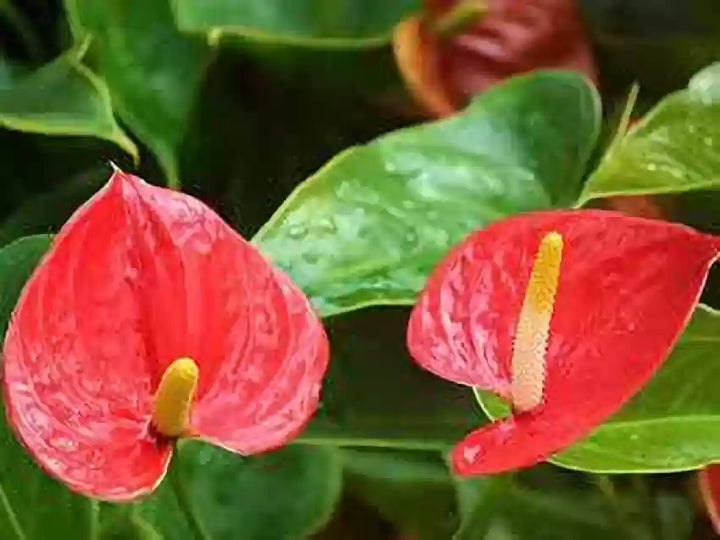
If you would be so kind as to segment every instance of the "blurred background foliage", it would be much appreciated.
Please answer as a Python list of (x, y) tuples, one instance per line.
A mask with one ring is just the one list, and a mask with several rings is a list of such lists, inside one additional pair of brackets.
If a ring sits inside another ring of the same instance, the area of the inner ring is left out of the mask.
[[(395, 23), (421, 6), (419, 0), (265, 0), (258, 2), (171, 0), (0, 0), (0, 247), (0, 320), (5, 323), (20, 287), (49, 240), (74, 210), (107, 180), (110, 161), (154, 183), (177, 187), (207, 202), (248, 238), (253, 236), (295, 188), (340, 151), (426, 119), (412, 105), (395, 63), (389, 40)], [(327, 381), (321, 411), (299, 443), (271, 454), (244, 459), (191, 441), (180, 452), (182, 468), (191, 480), (190, 498), (210, 537), (278, 540), (311, 537), (330, 540), (362, 538), (471, 539), (654, 538), (673, 539), (710, 537), (710, 527), (698, 512), (690, 474), (610, 479), (544, 465), (511, 477), (460, 480), (450, 476), (442, 454), (448, 443), (483, 421), (471, 393), (418, 370), (409, 360), (402, 341), (408, 309), (396, 307), (333, 317), (327, 321), (336, 356)], [(683, 88), (694, 73), (720, 57), (720, 15), (713, 0), (581, 0), (580, 5), (597, 61), (608, 134), (613, 130), (633, 82), (641, 87), (635, 114), (645, 113), (664, 95)], [(31, 540), (51, 538), (84, 539), (189, 538), (192, 533), (168, 480), (154, 496), (129, 506), (113, 506), (81, 499), (39, 471), (0, 421), (0, 538)], [(720, 229), (717, 192), (707, 190), (659, 197), (665, 216), (712, 232)], [(711, 303), (720, 299), (714, 276), (706, 299)]]

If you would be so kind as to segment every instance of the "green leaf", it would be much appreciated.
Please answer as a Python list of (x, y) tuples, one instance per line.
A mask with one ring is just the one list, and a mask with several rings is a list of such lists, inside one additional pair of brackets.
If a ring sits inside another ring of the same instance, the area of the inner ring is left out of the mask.
[(113, 116), (108, 89), (103, 80), (97, 77), (79, 61), (83, 51), (72, 50), (12, 84), (0, 86), (0, 126), (15, 130), (52, 135), (67, 135), (95, 137), (113, 142), (134, 157), (138, 155), (137, 148), (117, 124)]
[[(338, 453), (332, 448), (294, 445), (263, 455), (244, 457), (198, 441), (184, 441), (173, 465), (179, 467), (197, 514), (209, 536), (215, 540), (302, 540), (314, 533), (329, 520), (341, 493), (341, 461)], [(166, 540), (179, 540), (191, 537), (174, 498), (170, 480), (166, 478), (158, 491), (147, 499), (137, 504), (138, 514), (158, 529)]]
[(398, 452), (348, 449), (343, 451), (344, 474), (346, 489), (355, 496), (377, 510), (386, 519), (397, 526), (401, 533), (423, 540), (447, 540), (458, 527), (456, 511), (455, 490), (446, 466), (439, 453), (413, 452)]
[(582, 205), (594, 199), (620, 195), (674, 193), (698, 190), (717, 189), (720, 185), (720, 71), (719, 62), (707, 68), (692, 78), (687, 89), (672, 94), (665, 98), (634, 128), (612, 146), (586, 184), (577, 204)]
[(548, 71), (515, 78), (481, 95), (464, 112), (452, 118), (391, 133), (368, 144), (345, 150), (295, 190), (253, 240), (309, 294), (324, 317), (376, 304), (412, 304), (432, 268), (452, 245), (472, 230), (514, 213), (565, 205), (576, 199), (587, 161), (596, 141), (599, 123), (599, 103), (594, 89), (577, 73)]
[[(720, 357), (716, 354), (720, 340), (720, 313), (701, 304), (697, 308), (689, 325), (666, 362), (646, 387), (632, 398), (619, 412), (597, 428), (590, 436), (553, 457), (550, 461), (563, 467), (599, 473), (622, 473), (626, 472), (649, 473), (671, 472), (696, 469), (720, 459), (720, 397), (715, 382), (720, 374)], [(489, 393), (481, 392), (482, 405), (490, 417), (505, 416), (508, 407)]]
[(209, 61), (209, 49), (201, 40), (179, 34), (174, 24), (167, 0), (148, 1), (140, 0), (110, 0), (99, 2), (92, 0), (66, 0), (65, 5), (77, 39), (86, 39), (88, 35), (92, 36), (90, 55), (97, 65), (97, 70), (109, 85), (114, 107), (133, 133), (154, 152), (171, 186), (177, 186), (179, 182), (178, 157), (177, 152), (187, 132), (193, 107)]
[(407, 325), (407, 310), (390, 308), (363, 311), (327, 321), (333, 355), (324, 384), (321, 407), (308, 427), (298, 438), (303, 442), (341, 446), (416, 449), (427, 450), (446, 450), (473, 428), (484, 421), (466, 387), (452, 384), (420, 369), (409, 357), (402, 338), (405, 334)]
[(410, 12), (420, 8), (420, 0), (317, 0), (300, 2), (293, 0), (269, 0), (261, 2), (239, 2), (232, 0), (206, 0), (202, 2), (191, 0), (173, 0), (173, 6), (178, 25), (183, 31), (207, 33), (217, 37), (221, 34), (238, 35), (255, 41), (303, 46), (332, 47), (362, 47), (382, 45), (388, 41), (394, 25)]
[[(50, 530), (53, 539), (63, 540), (86, 539), (95, 540), (97, 525), (97, 504), (72, 493), (60, 483), (46, 475), (34, 462), (16, 439), (6, 421), (4, 412), (0, 417), (0, 526), (1, 536), (10, 540), (46, 540)], [(25, 282), (49, 244), (50, 238), (47, 234), (22, 238), (0, 250), (0, 335), (4, 335), (10, 315)]]

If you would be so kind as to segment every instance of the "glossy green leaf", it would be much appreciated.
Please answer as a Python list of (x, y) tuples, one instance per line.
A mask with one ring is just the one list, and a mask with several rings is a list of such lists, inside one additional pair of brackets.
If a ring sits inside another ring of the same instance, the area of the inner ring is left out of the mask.
[(321, 407), (308, 427), (298, 438), (303, 442), (342, 446), (436, 450), (448, 450), (453, 443), (483, 421), (470, 393), (464, 387), (446, 382), (422, 370), (410, 359), (402, 339), (406, 331), (408, 315), (406, 309), (386, 308), (361, 312), (332, 319), (326, 323), (332, 345), (332, 358), (329, 371), (324, 381)]
[[(720, 357), (716, 354), (720, 341), (720, 313), (700, 304), (688, 327), (664, 365), (645, 388), (631, 399), (619, 412), (597, 428), (590, 436), (555, 456), (551, 461), (564, 467), (598, 473), (613, 472), (661, 473), (695, 469), (720, 459), (720, 395), (717, 391), (716, 381), (720, 373)], [(491, 417), (504, 416), (508, 409), (498, 398), (482, 392), (482, 405)]]
[[(331, 516), (341, 492), (341, 462), (339, 454), (332, 448), (293, 445), (277, 451), (257, 456), (244, 457), (207, 444), (194, 441), (184, 441), (176, 458), (179, 462), (172, 466), (179, 467), (193, 506), (206, 534), (214, 540), (303, 540), (323, 526)], [(136, 504), (138, 515), (159, 531), (166, 540), (182, 540), (193, 537), (179, 508), (172, 487), (172, 479), (166, 478), (158, 491), (146, 499)]]
[(593, 199), (619, 195), (674, 193), (698, 190), (717, 189), (720, 185), (720, 72), (720, 64), (714, 64), (699, 73), (692, 78), (687, 89), (672, 94), (664, 99), (636, 126), (612, 145), (596, 170), (588, 180), (578, 202), (579, 206)]
[(281, 43), (303, 46), (334, 47), (357, 47), (382, 45), (388, 41), (394, 25), (406, 15), (420, 7), (420, 0), (316, 0), (299, 2), (295, 0), (268, 0), (261, 2), (239, 2), (232, 0), (206, 0), (202, 2), (191, 0), (173, 0), (174, 10), (178, 25), (183, 31), (208, 33), (217, 36), (222, 33), (237, 35), (262, 42)]
[[(10, 540), (44, 540), (51, 534), (53, 539), (64, 540), (86, 539), (95, 540), (97, 525), (97, 504), (72, 493), (60, 483), (46, 475), (34, 462), (17, 440), (6, 422), (4, 411), (0, 416), (0, 537)], [(10, 315), (25, 282), (49, 244), (50, 238), (47, 234), (22, 238), (0, 249), (0, 335), (4, 335)]]
[(155, 154), (170, 184), (177, 185), (179, 181), (178, 150), (187, 132), (193, 107), (209, 60), (209, 50), (202, 40), (180, 34), (174, 24), (167, 0), (146, 1), (142, 0), (108, 0), (101, 2), (90, 0), (66, 0), (65, 5), (77, 39), (92, 38), (89, 56), (97, 65), (97, 71), (108, 84), (112, 96), (113, 106), (127, 125)]
[(383, 517), (395, 525), (401, 532), (418, 540), (446, 540), (451, 537), (458, 526), (454, 485), (448, 473), (447, 467), (439, 453), (382, 451), (373, 449), (348, 449), (343, 451), (344, 475), (346, 488), (350, 493), (378, 511)]
[(137, 157), (137, 149), (134, 144), (125, 134), (114, 119), (108, 89), (104, 81), (96, 76), (80, 62), (81, 50), (72, 50), (35, 71), (7, 85), (0, 85), (0, 126), (15, 130), (52, 135), (65, 135), (95, 137), (113, 142), (133, 156)]
[(481, 95), (465, 111), (452, 118), (391, 133), (368, 144), (345, 150), (295, 190), (253, 240), (309, 294), (324, 317), (374, 304), (412, 304), (432, 268), (452, 245), (472, 230), (513, 213), (565, 205), (576, 199), (587, 160), (597, 140), (599, 109), (596, 93), (580, 75), (570, 72), (548, 71), (515, 78)]

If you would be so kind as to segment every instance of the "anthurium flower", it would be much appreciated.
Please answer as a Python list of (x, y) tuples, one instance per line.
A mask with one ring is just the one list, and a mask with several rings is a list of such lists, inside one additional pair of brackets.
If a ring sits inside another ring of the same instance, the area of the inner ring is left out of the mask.
[(698, 479), (700, 495), (706, 511), (716, 533), (720, 535), (720, 465), (709, 465), (698, 471)]
[(399, 23), (394, 32), (393, 45), (398, 68), (410, 92), (419, 104), (433, 116), (445, 116), (464, 106), (470, 98), (493, 85), (514, 75), (542, 68), (558, 68), (579, 70), (595, 81), (597, 76), (588, 36), (575, 0), (431, 0), (424, 0), (425, 12), (412, 15)]
[(494, 392), (512, 405), (513, 414), (472, 432), (451, 451), (454, 468), (461, 475), (497, 473), (532, 465), (583, 437), (614, 412), (649, 380), (666, 358), (684, 328), (698, 300), (712, 262), (718, 257), (718, 240), (681, 225), (598, 210), (531, 212), (499, 222), (473, 234), (455, 248), (432, 274), (410, 318), (407, 340), (410, 352), (419, 365), (444, 379)]
[(138, 178), (116, 170), (108, 184), (74, 214), (58, 234), (52, 246), (27, 283), (16, 306), (4, 343), (4, 393), (10, 425), (40, 465), (74, 490), (93, 497), (111, 500), (131, 499), (153, 490), (166, 472), (177, 437), (197, 437), (237, 453), (250, 454), (282, 446), (299, 432), (318, 405), (321, 379), (328, 363), (328, 346), (323, 327), (299, 289), (205, 205), (188, 195), (152, 186)]

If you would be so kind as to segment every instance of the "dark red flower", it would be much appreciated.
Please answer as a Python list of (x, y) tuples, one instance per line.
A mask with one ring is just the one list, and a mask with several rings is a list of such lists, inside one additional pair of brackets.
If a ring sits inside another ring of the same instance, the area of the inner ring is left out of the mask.
[(245, 455), (281, 446), (300, 431), (318, 405), (321, 379), (328, 363), (328, 346), (323, 327), (302, 292), (204, 204), (187, 195), (146, 184), (141, 179), (117, 171), (106, 186), (74, 214), (62, 230), (25, 287), (14, 312), (4, 343), (4, 393), (10, 424), (42, 467), (77, 491), (93, 497), (114, 500), (130, 499), (153, 490), (166, 472), (176, 437), (196, 437)]
[[(576, 0), (486, 0), (425, 0), (426, 14), (412, 15), (397, 26), (393, 40), (398, 67), (412, 96), (433, 116), (444, 116), (464, 106), (470, 98), (493, 85), (514, 75), (542, 68), (557, 68), (578, 70), (596, 82), (596, 68), (588, 38)], [(444, 16), (473, 5), (486, 6), (486, 10), (468, 27), (451, 36), (442, 36), (442, 23)]]
[(716, 533), (720, 535), (720, 465), (710, 465), (699, 470), (698, 473), (698, 479), (700, 495), (704, 506), (708, 516)]
[(422, 367), (446, 379), (493, 392), (513, 404), (514, 414), (470, 433), (452, 452), (454, 467), (460, 475), (496, 473), (533, 465), (588, 434), (644, 385), (668, 355), (696, 305), (711, 263), (718, 257), (718, 240), (681, 225), (632, 217), (608, 211), (577, 210), (530, 213), (496, 223), (472, 235), (455, 248), (432, 274), (412, 313), (408, 331), (408, 346), (413, 357)]

